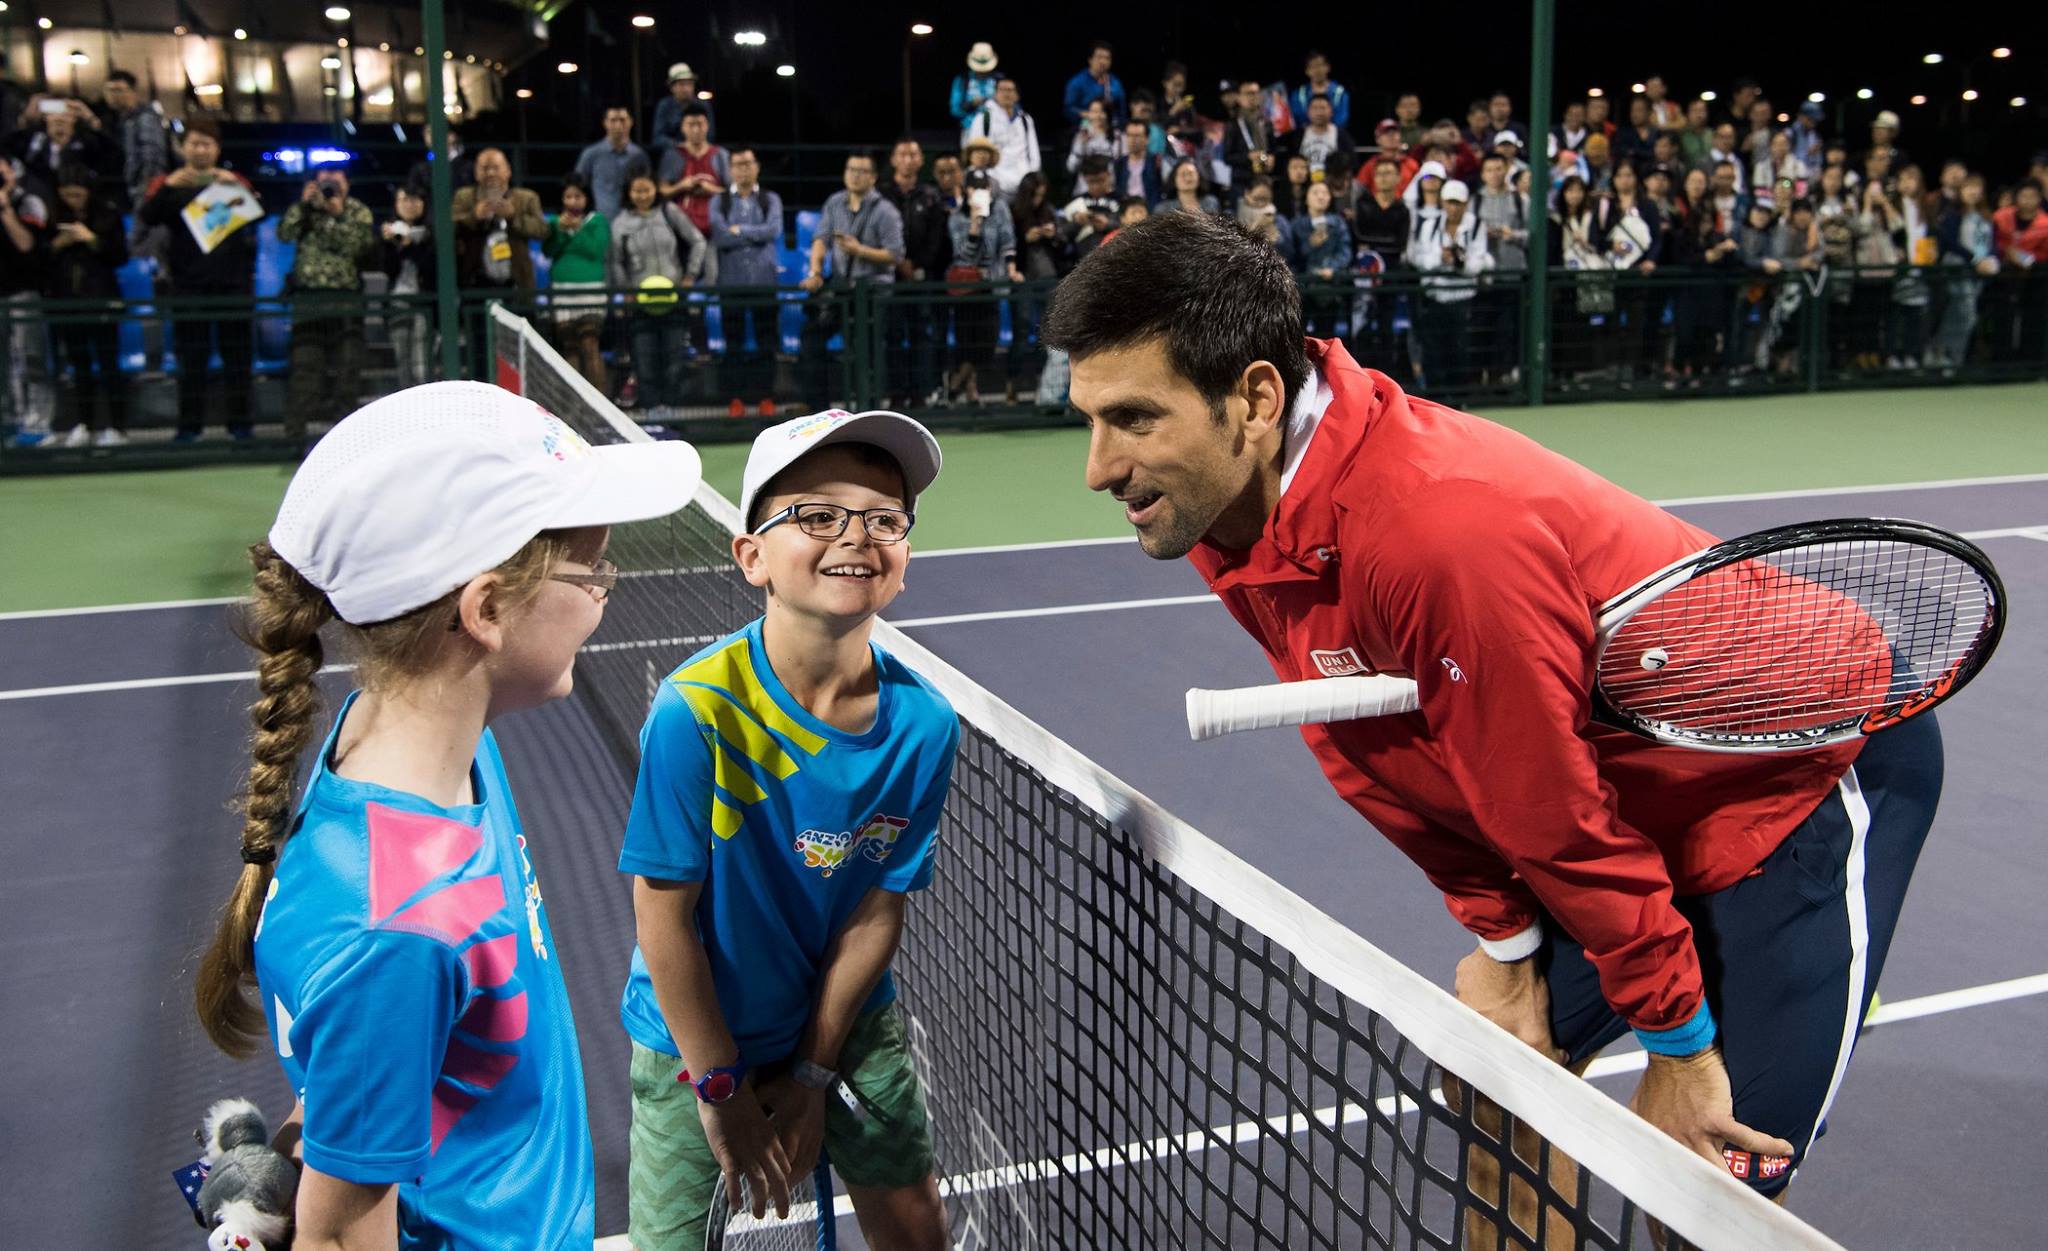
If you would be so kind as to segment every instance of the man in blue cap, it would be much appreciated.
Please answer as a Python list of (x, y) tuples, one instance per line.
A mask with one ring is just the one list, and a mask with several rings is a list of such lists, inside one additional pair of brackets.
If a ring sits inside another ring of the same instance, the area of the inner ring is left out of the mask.
[(1824, 153), (1824, 141), (1820, 128), (1826, 112), (1820, 103), (1809, 100), (1802, 104), (1794, 122), (1786, 132), (1791, 141), (1793, 154), (1811, 170), (1820, 170)]

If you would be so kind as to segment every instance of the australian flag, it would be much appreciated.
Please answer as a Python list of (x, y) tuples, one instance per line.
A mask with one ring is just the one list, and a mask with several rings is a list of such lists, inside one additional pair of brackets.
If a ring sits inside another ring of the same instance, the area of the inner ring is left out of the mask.
[(201, 1161), (195, 1161), (188, 1165), (172, 1171), (171, 1176), (188, 1204), (192, 1209), (196, 1221), (200, 1219), (198, 1196), (208, 1174), (207, 1166)]

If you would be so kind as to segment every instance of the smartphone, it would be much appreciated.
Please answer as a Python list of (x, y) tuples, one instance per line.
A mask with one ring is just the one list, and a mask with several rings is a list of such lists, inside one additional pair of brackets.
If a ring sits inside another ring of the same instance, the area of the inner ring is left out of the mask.
[(980, 188), (971, 192), (969, 197), (972, 210), (978, 213), (986, 213), (990, 210), (992, 202), (992, 193), (990, 189)]
[(39, 113), (46, 116), (53, 115), (61, 115), (69, 112), (68, 102), (62, 99), (55, 99), (45, 98), (39, 102)]

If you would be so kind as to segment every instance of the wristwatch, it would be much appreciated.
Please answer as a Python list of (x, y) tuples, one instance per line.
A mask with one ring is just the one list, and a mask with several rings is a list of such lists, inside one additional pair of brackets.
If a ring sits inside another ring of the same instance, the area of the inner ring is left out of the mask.
[(792, 1067), (791, 1076), (800, 1085), (813, 1090), (824, 1091), (832, 1089), (840, 1079), (840, 1075), (836, 1072), (806, 1059), (798, 1059)]
[(747, 1070), (744, 1062), (736, 1062), (732, 1065), (710, 1069), (701, 1076), (693, 1079), (687, 1068), (680, 1071), (676, 1080), (692, 1085), (701, 1102), (714, 1105), (722, 1104), (730, 1100), (738, 1091)]

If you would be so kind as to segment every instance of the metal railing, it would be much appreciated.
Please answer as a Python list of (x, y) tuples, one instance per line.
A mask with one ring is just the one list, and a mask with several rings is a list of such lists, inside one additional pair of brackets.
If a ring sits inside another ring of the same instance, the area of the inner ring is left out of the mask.
[[(1064, 362), (1038, 345), (1035, 329), (1055, 283), (860, 283), (811, 293), (795, 287), (557, 291), (463, 290), (455, 303), (459, 373), (488, 378), (487, 308), (500, 302), (531, 318), (631, 414), (699, 441), (741, 440), (790, 413), (836, 404), (910, 409), (941, 430), (1055, 424), (1065, 421)], [(175, 294), (138, 302), (0, 299), (1, 471), (179, 462), (196, 457), (293, 457), (327, 425), (369, 398), (440, 375), (433, 296), (304, 291), (271, 297)], [(2048, 273), (2014, 267), (1988, 277), (1957, 267), (1891, 267), (1843, 271), (1658, 270), (1654, 274), (1552, 271), (1543, 397), (1550, 402), (2048, 379)], [(1311, 334), (1340, 337), (1359, 361), (1430, 397), (1474, 408), (1525, 404), (1532, 348), (1523, 336), (1527, 275), (1497, 272), (1467, 279), (1400, 271), (1301, 288)]]

